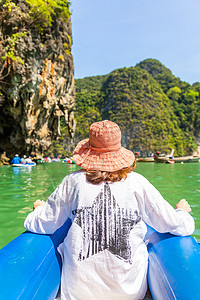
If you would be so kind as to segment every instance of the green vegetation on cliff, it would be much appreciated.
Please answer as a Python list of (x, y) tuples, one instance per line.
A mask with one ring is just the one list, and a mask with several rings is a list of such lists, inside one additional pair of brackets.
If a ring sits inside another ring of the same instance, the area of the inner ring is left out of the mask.
[[(6, 20), (8, 23), (4, 38), (0, 36), (0, 41), (2, 45), (0, 48), (0, 58), (8, 64), (25, 64), (17, 50), (17, 47), (20, 41), (20, 38), (30, 34), (32, 27), (37, 28), (41, 35), (46, 27), (52, 26), (56, 18), (60, 18), (67, 22), (71, 14), (69, 9), (70, 3), (68, 0), (25, 0), (26, 5), (24, 5), (23, 1), (15, 0), (0, 0), (0, 27), (4, 27), (2, 25)], [(21, 24), (18, 26), (12, 27), (12, 21), (20, 18)], [(71, 48), (67, 45), (68, 50)], [(28, 26), (30, 29), (28, 30)], [(1, 76), (1, 70), (0, 73)]]
[(30, 7), (30, 16), (33, 20), (42, 24), (45, 26), (51, 26), (54, 21), (54, 17), (58, 17), (58, 16), (67, 21), (68, 20), (71, 13), (70, 14), (69, 8), (70, 2), (65, 0), (26, 0)]
[(148, 71), (161, 86), (163, 90), (171, 101), (171, 104), (174, 110), (174, 112), (177, 116), (179, 120), (178, 124), (182, 130), (190, 135), (191, 131), (196, 137), (200, 129), (199, 124), (199, 108), (200, 102), (199, 95), (199, 88), (200, 84), (196, 83), (192, 86), (188, 83), (181, 81), (180, 78), (175, 77), (169, 69), (168, 69), (158, 61), (152, 59), (148, 59), (143, 61), (136, 65), (137, 66)]
[(100, 76), (88, 77), (76, 80), (76, 108), (75, 117), (77, 121), (76, 140), (88, 137), (88, 129), (92, 122), (104, 119), (109, 119), (119, 124), (122, 131), (122, 141), (123, 145), (134, 151), (138, 151), (146, 153), (158, 150), (168, 152), (174, 148), (175, 150), (175, 155), (182, 155), (191, 154), (196, 148), (195, 137), (199, 136), (200, 126), (200, 83), (197, 83), (192, 86), (185, 82), (174, 76), (171, 71), (164, 66), (157, 60), (149, 59), (136, 65), (136, 67), (118, 69), (105, 76)]
[(103, 94), (104, 96), (103, 90), (101, 90), (103, 84), (107, 76), (96, 76), (92, 77), (88, 77), (83, 79), (77, 79), (76, 82), (76, 96), (77, 94), (76, 103), (75, 118), (77, 123), (76, 134), (77, 138), (87, 138), (87, 136), (91, 123), (102, 120), (101, 107), (104, 99)]

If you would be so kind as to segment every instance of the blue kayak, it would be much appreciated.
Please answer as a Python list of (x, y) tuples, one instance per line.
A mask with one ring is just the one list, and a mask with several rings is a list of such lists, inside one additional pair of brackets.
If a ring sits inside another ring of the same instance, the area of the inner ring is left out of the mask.
[(200, 299), (200, 289), (199, 285), (200, 281), (199, 277), (200, 263), (200, 245), (195, 239), (190, 236), (182, 237), (173, 235), (169, 233), (159, 233), (150, 227), (148, 225), (148, 231), (146, 237), (148, 244), (149, 261), (148, 276), (148, 282), (153, 299), (158, 300), (195, 300)]
[[(61, 260), (57, 250), (58, 245), (63, 241), (70, 227), (71, 223), (69, 218), (63, 226), (51, 235), (43, 235), (26, 232), (22, 234), (0, 250), (0, 280), (1, 284), (0, 295), (0, 300), (32, 300), (55, 299), (59, 289), (61, 273)], [(199, 277), (200, 263), (200, 245), (191, 236), (183, 237), (174, 236), (168, 233), (162, 234), (157, 232), (149, 226), (146, 239), (149, 255), (148, 282), (153, 299), (158, 300), (195, 300), (200, 299)]]
[(30, 167), (31, 166), (32, 167), (36, 165), (36, 163), (34, 162), (30, 163), (26, 163), (26, 164), (19, 163), (21, 164), (12, 164), (13, 167)]

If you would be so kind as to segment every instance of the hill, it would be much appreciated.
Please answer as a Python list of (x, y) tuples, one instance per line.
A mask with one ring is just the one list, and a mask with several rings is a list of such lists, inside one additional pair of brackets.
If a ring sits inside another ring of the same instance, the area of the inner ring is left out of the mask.
[(88, 137), (89, 126), (94, 122), (104, 119), (109, 119), (117, 123), (120, 127), (122, 131), (122, 142), (124, 146), (134, 151), (139, 151), (145, 155), (158, 150), (169, 153), (171, 149), (175, 148), (175, 155), (182, 155), (191, 154), (197, 147), (196, 140), (200, 135), (200, 83), (196, 83), (192, 86), (188, 83), (181, 81), (180, 78), (174, 76), (170, 70), (163, 65), (158, 60), (148, 59), (141, 62), (134, 67), (117, 69), (113, 71), (108, 75), (88, 77), (75, 80), (76, 92), (76, 104), (75, 117), (77, 124), (75, 138), (75, 144), (81, 139)]

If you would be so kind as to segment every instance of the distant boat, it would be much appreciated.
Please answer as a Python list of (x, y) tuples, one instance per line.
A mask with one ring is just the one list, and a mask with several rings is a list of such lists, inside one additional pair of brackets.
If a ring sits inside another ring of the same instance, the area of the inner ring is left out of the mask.
[(61, 162), (71, 164), (75, 164), (74, 160), (72, 159), (65, 159)]
[(175, 162), (173, 155), (174, 151), (174, 149), (172, 149), (171, 154), (167, 155), (160, 154), (160, 152), (156, 152), (156, 155), (154, 156), (155, 162), (160, 163), (165, 163), (174, 164)]
[(175, 164), (176, 163), (185, 163), (196, 162), (200, 162), (200, 156), (186, 156), (182, 157), (174, 157)]
[(30, 163), (22, 164), (12, 164), (13, 167), (32, 167), (36, 165), (36, 163), (34, 162)]
[(155, 160), (154, 159), (154, 155), (152, 154), (151, 156), (145, 157), (139, 157), (140, 153), (141, 152), (135, 152), (136, 161), (139, 162), (154, 162)]
[(160, 163), (165, 163), (174, 164), (175, 162), (174, 158), (170, 158), (166, 156), (167, 157), (155, 157), (155, 162)]
[(158, 152), (156, 154), (155, 158), (155, 162), (162, 163), (183, 163), (196, 162), (200, 162), (200, 156), (195, 155), (189, 156), (177, 157), (173, 157), (174, 150), (173, 148), (171, 154), (167, 155), (163, 155)]
[(155, 162), (154, 157), (142, 157), (144, 158), (140, 157), (142, 158), (137, 158), (137, 161), (140, 162), (154, 162), (154, 160)]

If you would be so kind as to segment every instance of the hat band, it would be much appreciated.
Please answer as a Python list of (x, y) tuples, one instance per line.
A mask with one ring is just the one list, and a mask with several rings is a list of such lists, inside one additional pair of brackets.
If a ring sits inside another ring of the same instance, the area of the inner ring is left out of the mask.
[(89, 147), (90, 149), (98, 152), (106, 152), (117, 151), (121, 149), (121, 144), (119, 145), (108, 147), (104, 147), (106, 148), (101, 147), (97, 148), (99, 147), (93, 147), (95, 146), (89, 145)]

